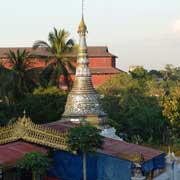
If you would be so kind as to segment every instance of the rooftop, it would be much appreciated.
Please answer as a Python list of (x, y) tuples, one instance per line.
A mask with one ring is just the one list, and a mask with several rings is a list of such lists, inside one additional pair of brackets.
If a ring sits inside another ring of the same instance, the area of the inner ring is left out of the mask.
[[(160, 156), (164, 152), (147, 147), (138, 145), (130, 143), (124, 141), (114, 140), (110, 138), (104, 138), (104, 144), (102, 150), (98, 151), (100, 152), (111, 156), (118, 157), (126, 159), (128, 159), (129, 156), (138, 154), (142, 154), (145, 162), (156, 157)], [(61, 122), (61, 123), (57, 121), (58, 122), (55, 122), (47, 124), (45, 125), (51, 128), (55, 129), (59, 131), (66, 131), (70, 128), (77, 126), (77, 124), (70, 122)]]
[(18, 142), (13, 142), (8, 144), (2, 145), (0, 145), (0, 165), (7, 166), (14, 164), (17, 160), (19, 160), (27, 153), (29, 153), (33, 151), (44, 152), (44, 153), (47, 152), (47, 149), (41, 147), (37, 145), (36, 145), (21, 141), (16, 141)]
[[(143, 156), (143, 162), (146, 162), (154, 158), (158, 157), (164, 153), (158, 150), (134, 144), (128, 143), (124, 141), (115, 140), (110, 138), (104, 138), (104, 142), (102, 150), (97, 151), (99, 152), (113, 157), (121, 158), (134, 162), (138, 161), (139, 163), (139, 157)], [(32, 144), (32, 142), (27, 139), (24, 140), (26, 141), (22, 141), (22, 139), (18, 139), (18, 140), (14, 142), (14, 141), (7, 143), (2, 143), (2, 145), (0, 145), (0, 165), (6, 166), (11, 165), (23, 157), (24, 154), (34, 151), (45, 152), (48, 150), (44, 147), (47, 147), (47, 143), (37, 141), (33, 141), (38, 145)], [(46, 130), (48, 130), (48, 132), (65, 133), (71, 128), (78, 126), (78, 124), (70, 122), (62, 122), (56, 121), (56, 122), (45, 124), (40, 127), (40, 126), (35, 127), (33, 126), (35, 129), (38, 128)], [(63, 150), (65, 149), (57, 148)], [(49, 142), (48, 140), (47, 138), (47, 142)], [(51, 145), (50, 148), (52, 147)]]
[[(35, 50), (33, 48), (29, 47), (22, 47), (6, 48), (2, 48), (4, 47), (0, 48), (0, 58), (5, 58), (6, 56), (6, 52), (7, 54), (9, 50), (16, 52), (17, 49), (23, 50), (25, 49), (30, 52), (30, 54), (33, 56), (37, 56), (44, 57), (51, 56), (49, 57), (54, 56), (51, 53), (46, 50), (46, 48), (39, 48)], [(88, 49), (88, 53), (89, 57), (102, 57), (100, 56), (107, 57), (116, 57), (116, 56), (110, 53), (109, 52), (107, 47), (105, 46), (89, 46)], [(77, 56), (77, 51), (72, 51), (74, 52), (64, 55), (67, 57), (72, 57), (76, 58)]]

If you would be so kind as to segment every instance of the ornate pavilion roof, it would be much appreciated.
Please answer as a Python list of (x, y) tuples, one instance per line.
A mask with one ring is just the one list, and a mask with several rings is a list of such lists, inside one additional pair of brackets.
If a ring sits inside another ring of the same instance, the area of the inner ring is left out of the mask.
[(66, 138), (67, 136), (67, 131), (65, 131), (61, 132), (43, 125), (37, 125), (33, 123), (30, 119), (24, 116), (23, 118), (19, 118), (16, 123), (12, 124), (14, 125), (9, 125), (5, 127), (0, 127), (0, 145), (14, 142), (20, 140), (45, 146), (62, 150), (67, 150)]
[[(26, 153), (33, 151), (47, 152), (47, 149), (45, 147), (66, 151), (69, 151), (66, 143), (66, 139), (68, 131), (71, 128), (78, 126), (78, 124), (71, 122), (61, 122), (57, 121), (55, 122), (42, 125), (37, 125), (32, 122), (29, 118), (25, 117), (19, 119), (15, 124), (4, 127), (0, 127), (0, 165), (5, 164), (13, 164), (19, 159)], [(110, 138), (104, 138), (103, 150), (98, 150), (98, 152), (104, 154), (114, 157), (121, 158), (134, 162), (145, 162), (156, 157), (160, 156), (163, 152), (146, 147), (134, 144), (128, 143), (124, 141), (114, 140)]]

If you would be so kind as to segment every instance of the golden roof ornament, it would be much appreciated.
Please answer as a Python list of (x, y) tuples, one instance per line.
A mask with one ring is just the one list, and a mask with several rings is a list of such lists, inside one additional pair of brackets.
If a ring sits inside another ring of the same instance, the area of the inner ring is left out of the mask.
[(54, 129), (41, 125), (37, 125), (33, 123), (29, 117), (26, 117), (25, 112), (23, 117), (19, 117), (17, 121), (14, 124), (8, 125), (4, 127), (0, 127), (0, 145), (6, 144), (9, 143), (20, 140), (24, 140), (24, 141), (41, 145), (49, 147), (67, 151), (68, 149), (68, 147), (66, 141), (67, 136), (68, 132), (60, 132)]

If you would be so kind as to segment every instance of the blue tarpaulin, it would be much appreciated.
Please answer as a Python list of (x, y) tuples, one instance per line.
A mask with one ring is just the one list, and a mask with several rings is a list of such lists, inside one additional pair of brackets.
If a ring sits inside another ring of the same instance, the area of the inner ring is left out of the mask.
[(165, 167), (165, 155), (164, 153), (159, 156), (152, 159), (141, 164), (144, 171), (147, 172), (148, 172), (155, 169), (160, 169)]
[[(121, 160), (123, 159), (116, 158), (109, 156), (100, 154), (98, 157), (98, 161), (97, 165), (98, 169), (97, 176), (98, 177), (97, 180), (130, 180), (131, 178), (131, 171), (132, 163), (126, 160)], [(95, 180), (94, 178), (93, 180)]]
[[(91, 154), (87, 154), (87, 180), (130, 180), (131, 178), (131, 174), (132, 162), (123, 159), (117, 158), (103, 154), (97, 153), (92, 155)], [(55, 151), (52, 153), (53, 159), (53, 166), (48, 175), (50, 177), (56, 178), (60, 178), (64, 180), (83, 180), (83, 166), (82, 153), (80, 153), (76, 155), (74, 155), (70, 153), (62, 151)], [(151, 169), (163, 168), (165, 165), (164, 158), (164, 154), (147, 162), (146, 162), (142, 164), (143, 170), (147, 172), (153, 170)]]

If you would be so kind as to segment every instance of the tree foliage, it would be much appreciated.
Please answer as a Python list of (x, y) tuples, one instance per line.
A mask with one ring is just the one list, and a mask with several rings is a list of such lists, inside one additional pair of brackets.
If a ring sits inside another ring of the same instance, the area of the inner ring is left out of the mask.
[(13, 99), (16, 100), (24, 97), (25, 94), (33, 91), (33, 90), (36, 86), (36, 82), (35, 80), (37, 75), (34, 68), (30, 65), (32, 65), (30, 61), (29, 52), (24, 49), (25, 50), (21, 51), (19, 49), (15, 52), (11, 51), (11, 50), (6, 54), (8, 59), (8, 62), (10, 67), (8, 68), (6, 68), (1, 65), (0, 70), (0, 79), (2, 80), (0, 86), (0, 91), (2, 96), (8, 96), (8, 97)]
[(81, 124), (80, 126), (70, 129), (69, 134), (68, 132), (67, 142), (70, 150), (73, 151), (79, 151), (83, 152), (83, 179), (85, 180), (87, 179), (86, 166), (86, 153), (89, 152), (94, 152), (98, 149), (102, 148), (103, 141), (103, 137), (100, 134), (100, 130), (95, 127), (91, 125), (86, 123), (87, 124)]
[(117, 135), (123, 136), (126, 141), (137, 143), (154, 143), (159, 144), (166, 143), (167, 135), (168, 137), (167, 130), (168, 123), (162, 112), (163, 112), (162, 100), (165, 95), (165, 91), (158, 79), (153, 76), (148, 75), (148, 71), (141, 69), (136, 72), (136, 76), (129, 74), (121, 74), (113, 77), (105, 82), (98, 90), (101, 94), (105, 94), (101, 100), (102, 105), (104, 109), (108, 115), (110, 125), (115, 127), (117, 131)]
[(52, 32), (49, 33), (48, 38), (48, 43), (44, 41), (39, 40), (34, 43), (33, 48), (36, 49), (40, 47), (42, 47), (52, 54), (53, 57), (45, 60), (48, 61), (47, 65), (44, 69), (41, 75), (42, 79), (41, 84), (46, 87), (49, 86), (55, 86), (59, 87), (59, 81), (60, 75), (63, 75), (65, 82), (70, 88), (71, 84), (71, 80), (69, 72), (70, 71), (74, 72), (75, 68), (73, 64), (72, 65), (72, 60), (67, 57), (66, 55), (74, 50), (75, 46), (74, 40), (73, 39), (69, 39), (69, 33), (63, 29), (57, 30), (55, 27)]
[(61, 114), (64, 112), (64, 108), (67, 96), (67, 93), (55, 87), (49, 87), (48, 89), (44, 89), (40, 88), (41, 89), (35, 89), (34, 94), (26, 94), (24, 98), (24, 99), (18, 101), (18, 102), (7, 104), (9, 103), (4, 102), (4, 101), (0, 103), (0, 125), (5, 125), (9, 123), (10, 122), (14, 122), (18, 117), (22, 116), (22, 113), (25, 109), (27, 114), (34, 122), (39, 124), (46, 123), (58, 120), (61, 118)]
[(68, 144), (70, 149), (73, 151), (90, 152), (94, 152), (99, 148), (101, 148), (103, 142), (103, 138), (100, 134), (100, 130), (93, 126), (89, 124), (85, 124), (84, 126), (83, 124), (79, 126), (71, 129), (70, 130), (68, 134), (67, 141)]
[(33, 180), (38, 180), (40, 176), (42, 176), (46, 175), (47, 170), (50, 168), (51, 161), (47, 154), (46, 153), (38, 152), (32, 152), (25, 154), (23, 158), (17, 162), (17, 168), (21, 169), (22, 170), (30, 171), (32, 172)]

